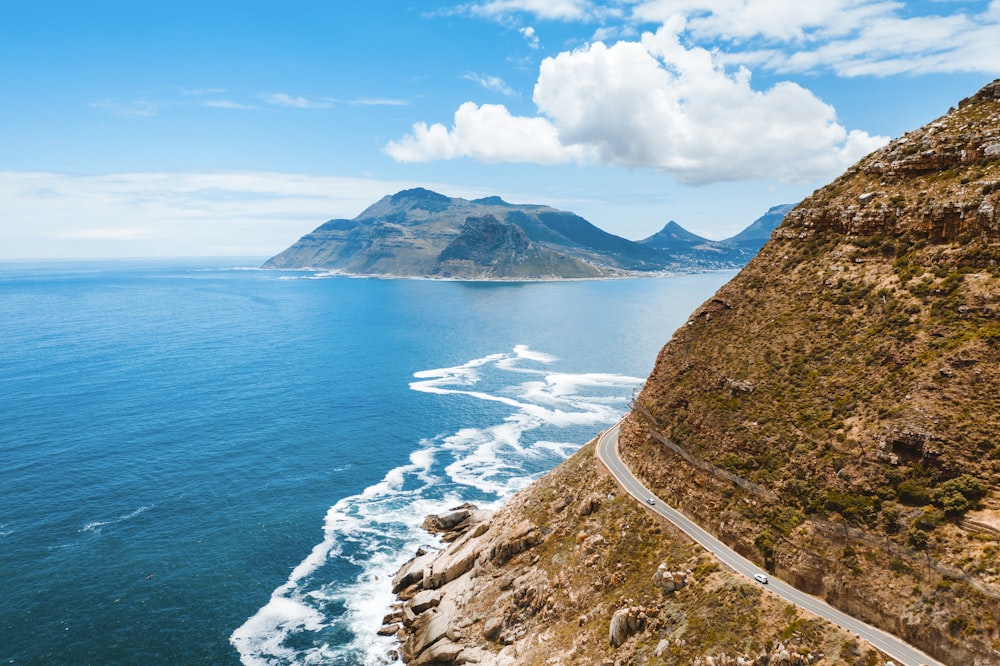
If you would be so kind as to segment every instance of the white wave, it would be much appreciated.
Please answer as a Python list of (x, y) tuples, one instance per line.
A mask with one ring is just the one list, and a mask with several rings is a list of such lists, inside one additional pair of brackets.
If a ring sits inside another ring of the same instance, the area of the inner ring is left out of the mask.
[(88, 522), (85, 526), (78, 531), (82, 532), (92, 532), (97, 534), (101, 534), (104, 527), (111, 525), (118, 524), (132, 519), (152, 508), (153, 504), (148, 506), (141, 506), (130, 513), (121, 515), (113, 519), (101, 521)]
[[(382, 479), (357, 495), (339, 500), (326, 514), (323, 540), (293, 569), (286, 582), (272, 593), (270, 600), (229, 637), (247, 666), (326, 663), (386, 664), (395, 640), (375, 635), (392, 602), (391, 577), (420, 545), (440, 545), (419, 526), (425, 516), (471, 500), (485, 508), (497, 508), (505, 499), (568, 456), (595, 433), (599, 425), (614, 423), (626, 410), (629, 397), (642, 380), (616, 374), (551, 372), (557, 358), (518, 344), (511, 352), (491, 354), (459, 365), (416, 372), (409, 388), (423, 393), (481, 401), (507, 406), (494, 423), (454, 423), (454, 432), (421, 439), (405, 464), (388, 471)], [(338, 562), (359, 571), (349, 580), (338, 579), (323, 567)], [(526, 374), (532, 375), (530, 382), (511, 381)]]

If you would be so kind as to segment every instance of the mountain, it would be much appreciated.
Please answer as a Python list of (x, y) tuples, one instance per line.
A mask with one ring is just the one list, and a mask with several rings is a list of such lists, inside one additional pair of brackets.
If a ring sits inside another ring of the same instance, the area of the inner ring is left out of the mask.
[[(766, 570), (846, 611), (905, 639), (947, 664), (1000, 664), (1000, 292), (1000, 83), (998, 79), (938, 119), (874, 152), (790, 211), (754, 260), (691, 316), (666, 345), (622, 426), (619, 452), (645, 485)], [(490, 515), (463, 506), (429, 520), (427, 527), (444, 533), (447, 549), (422, 551), (393, 580), (400, 601), (383, 632), (401, 637), (400, 654), (409, 663), (552, 664), (886, 664), (890, 659), (855, 636), (773, 597), (762, 586), (738, 577), (620, 490), (594, 456), (593, 442)]]
[[(1000, 663), (1000, 402), (1000, 79), (962, 102), (946, 115), (876, 151), (795, 207), (756, 257), (678, 330), (663, 350), (623, 429), (622, 453), (645, 481), (722, 539), (788, 581), (902, 637), (948, 664)], [(663, 445), (668, 440), (700, 462), (701, 468), (689, 466)]]
[(663, 253), (677, 261), (704, 268), (725, 268), (744, 265), (754, 254), (725, 242), (711, 241), (686, 230), (674, 221), (669, 221), (660, 232), (638, 242)]
[(726, 245), (733, 246), (745, 251), (751, 256), (755, 255), (770, 238), (772, 233), (780, 224), (786, 215), (794, 208), (794, 204), (783, 204), (771, 208), (763, 215), (738, 234), (721, 242)]
[(688, 231), (674, 221), (668, 222), (660, 232), (638, 242), (663, 253), (675, 261), (705, 269), (734, 267), (743, 265), (752, 258), (767, 241), (789, 211), (794, 207), (791, 203), (773, 207), (737, 235), (722, 241), (712, 241)]
[(514, 205), (496, 197), (468, 200), (448, 197), (422, 188), (415, 188), (384, 197), (352, 220), (332, 219), (263, 264), (264, 268), (333, 270), (351, 274), (474, 279), (547, 279), (604, 277), (667, 271), (684, 271), (740, 267), (753, 253), (699, 238), (671, 222), (671, 232), (690, 238), (684, 247), (660, 246), (650, 240), (634, 242), (603, 231), (576, 214), (541, 205)]

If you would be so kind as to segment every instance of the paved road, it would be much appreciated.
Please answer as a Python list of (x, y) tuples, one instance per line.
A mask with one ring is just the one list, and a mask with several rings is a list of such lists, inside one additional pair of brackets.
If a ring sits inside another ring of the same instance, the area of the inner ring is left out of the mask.
[[(752, 580), (755, 573), (761, 573), (760, 568), (734, 551), (679, 512), (654, 496), (632, 473), (620, 458), (617, 451), (619, 423), (599, 436), (597, 447), (597, 455), (627, 492), (647, 507), (669, 520), (702, 546), (716, 555), (718, 559), (736, 571)], [(843, 613), (816, 597), (805, 593), (778, 579), (769, 576), (767, 588), (778, 596), (834, 623), (857, 635), (905, 666), (916, 666), (923, 664), (934, 666), (946, 666), (911, 645), (894, 636)]]

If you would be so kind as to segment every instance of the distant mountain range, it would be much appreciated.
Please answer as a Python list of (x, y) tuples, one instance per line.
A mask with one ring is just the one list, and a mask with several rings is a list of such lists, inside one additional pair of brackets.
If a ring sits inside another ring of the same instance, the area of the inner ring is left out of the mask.
[(662, 272), (683, 272), (741, 267), (757, 253), (792, 205), (775, 206), (735, 237), (722, 241), (711, 241), (689, 232), (672, 220), (659, 232), (637, 243), (604, 231), (576, 214), (543, 205), (513, 205), (496, 196), (473, 200), (452, 198), (420, 187), (382, 198), (355, 218), (330, 220), (263, 264), (263, 268), (331, 270), (347, 274), (466, 279), (563, 279), (603, 277)]

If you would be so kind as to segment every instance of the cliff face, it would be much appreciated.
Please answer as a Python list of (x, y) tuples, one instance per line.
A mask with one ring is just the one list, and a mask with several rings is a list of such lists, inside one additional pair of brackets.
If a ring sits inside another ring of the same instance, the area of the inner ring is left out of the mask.
[[(787, 579), (908, 640), (947, 663), (1000, 664), (1000, 380), (1000, 80), (967, 99), (943, 117), (877, 151), (791, 211), (767, 245), (743, 271), (697, 311), (664, 348), (628, 422), (622, 452), (650, 484), (729, 543)], [(704, 463), (700, 470), (680, 463), (663, 441), (667, 439)]]

